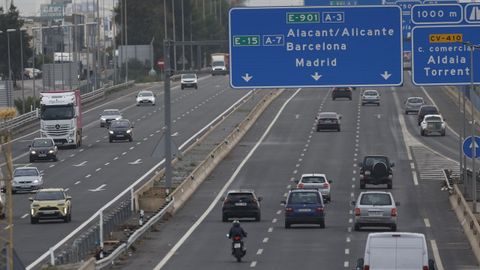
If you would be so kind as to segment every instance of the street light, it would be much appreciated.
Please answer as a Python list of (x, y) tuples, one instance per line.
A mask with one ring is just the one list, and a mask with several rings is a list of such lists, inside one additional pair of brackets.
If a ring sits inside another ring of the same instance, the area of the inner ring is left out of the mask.
[[(23, 51), (23, 35), (22, 31), (26, 31), (25, 27), (21, 29), (19, 29), (20, 43), (21, 64), (21, 73), (20, 71), (21, 78), (22, 96), (22, 114), (25, 113), (25, 101), (24, 82), (24, 73), (23, 75), (24, 70)], [(34, 69), (33, 71), (33, 75), (34, 73)]]
[(7, 29), (7, 42), (8, 58), (8, 62), (9, 76), (8, 74), (9, 81), (12, 81), (11, 61), (10, 52), (10, 44), (9, 33), (12, 32), (16, 31), (16, 29)]

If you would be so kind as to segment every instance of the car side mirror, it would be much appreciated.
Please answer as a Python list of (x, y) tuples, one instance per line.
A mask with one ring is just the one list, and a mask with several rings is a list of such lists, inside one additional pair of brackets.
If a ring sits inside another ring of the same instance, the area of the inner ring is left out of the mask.
[(73, 198), (70, 196), (66, 196), (66, 200), (71, 200)]
[(394, 161), (393, 163), (392, 161), (390, 164), (390, 167), (394, 167), (395, 165)]
[(282, 205), (286, 205), (286, 201), (284, 200), (282, 200), (281, 203)]
[(400, 202), (395, 202), (396, 207), (397, 206), (400, 206)]
[(261, 197), (256, 198), (259, 200), (257, 201), (262, 201), (264, 199)]
[(29, 201), (33, 202), (33, 198), (31, 197), (29, 197)]
[(430, 270), (435, 270), (435, 263), (433, 259), (429, 259), (428, 261), (429, 267)]

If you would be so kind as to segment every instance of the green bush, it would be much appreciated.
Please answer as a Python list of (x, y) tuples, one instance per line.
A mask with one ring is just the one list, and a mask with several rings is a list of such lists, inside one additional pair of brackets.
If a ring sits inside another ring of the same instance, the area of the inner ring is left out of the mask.
[(14, 100), (14, 104), (19, 114), (23, 114), (32, 111), (34, 102), (36, 108), (40, 107), (40, 98), (37, 97), (35, 98), (31, 96), (25, 98), (25, 111), (22, 110), (22, 98), (18, 98)]

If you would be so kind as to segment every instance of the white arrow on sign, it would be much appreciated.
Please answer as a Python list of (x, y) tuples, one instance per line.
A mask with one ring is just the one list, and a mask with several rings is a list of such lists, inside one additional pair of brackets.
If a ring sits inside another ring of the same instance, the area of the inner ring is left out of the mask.
[(312, 75), (311, 75), (314, 80), (317, 81), (323, 76), (317, 73), (319, 72), (316, 72)]
[(105, 189), (103, 188), (107, 185), (106, 184), (102, 184), (102, 185), (94, 189), (89, 189), (89, 191), (96, 192), (100, 191), (104, 191)]
[(476, 140), (472, 140), (471, 144), (470, 144), (469, 148), (472, 149), (472, 153), (473, 153), (473, 149), (474, 147), (477, 152), (478, 150), (478, 143), (477, 145)]
[(88, 162), (86, 161), (84, 161), (78, 164), (73, 165), (73, 166), (78, 167), (86, 166), (84, 165)]
[(379, 74), (386, 80), (393, 74), (389, 74), (386, 70), (383, 74)]
[(244, 77), (243, 75), (242, 78), (246, 81), (244, 82), (249, 82), (253, 77), (254, 76), (250, 76), (247, 72)]
[(129, 162), (129, 164), (134, 165), (141, 164), (141, 162), (142, 164), (141, 159), (137, 159), (137, 160), (133, 162)]

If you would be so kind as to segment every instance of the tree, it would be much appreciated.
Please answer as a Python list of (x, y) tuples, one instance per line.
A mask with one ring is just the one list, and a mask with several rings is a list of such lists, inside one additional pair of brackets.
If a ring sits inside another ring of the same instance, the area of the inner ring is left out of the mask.
[[(24, 26), (24, 21), (19, 19), (19, 12), (16, 7), (12, 3), (7, 13), (4, 13), (2, 8), (0, 8), (0, 31), (4, 31), (0, 36), (0, 58), (6, 61), (0, 61), (0, 73), (4, 78), (8, 76), (8, 46), (7, 29), (16, 29), (16, 31), (8, 33), (10, 41), (10, 54), (12, 74), (12, 79), (20, 78), (23, 72), (21, 69), (21, 49), (23, 49), (23, 64), (25, 68), (27, 65), (27, 60), (32, 56), (33, 52), (29, 45), (31, 38), (25, 31), (19, 31)], [(20, 38), (22, 38), (23, 46), (20, 46)], [(22, 37), (19, 37), (21, 33)]]

